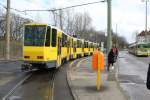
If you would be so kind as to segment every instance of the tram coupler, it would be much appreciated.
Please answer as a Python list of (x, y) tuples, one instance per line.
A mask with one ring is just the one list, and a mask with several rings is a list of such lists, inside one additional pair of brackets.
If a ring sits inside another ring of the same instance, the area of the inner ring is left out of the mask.
[(21, 70), (24, 71), (28, 71), (32, 70), (32, 64), (26, 63), (25, 63), (21, 65)]

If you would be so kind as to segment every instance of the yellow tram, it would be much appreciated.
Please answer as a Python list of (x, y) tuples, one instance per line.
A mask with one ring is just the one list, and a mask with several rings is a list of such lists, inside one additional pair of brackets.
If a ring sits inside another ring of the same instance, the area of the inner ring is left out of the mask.
[(25, 25), (24, 37), (23, 54), (23, 59), (24, 63), (22, 66), (22, 70), (44, 67), (49, 68), (56, 67), (56, 68), (60, 66), (62, 63), (71, 59), (76, 59), (76, 58), (90, 55), (96, 48), (96, 43), (91, 42), (81, 39), (76, 38), (68, 35), (64, 33), (64, 32), (57, 28), (52, 26), (47, 25), (49, 24), (34, 23), (30, 23)]

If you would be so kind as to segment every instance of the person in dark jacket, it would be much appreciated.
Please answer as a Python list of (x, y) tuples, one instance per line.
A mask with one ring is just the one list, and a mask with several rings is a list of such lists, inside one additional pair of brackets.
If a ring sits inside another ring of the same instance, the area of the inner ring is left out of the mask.
[(114, 56), (114, 62), (118, 61), (117, 60), (118, 54), (118, 50), (115, 46), (113, 49), (112, 47), (115, 58)]
[(113, 51), (113, 49), (111, 49), (108, 55), (108, 64), (107, 69), (109, 72), (110, 66), (111, 64), (113, 67), (115, 55)]
[(147, 80), (146, 85), (149, 90), (150, 90), (150, 64), (149, 62), (149, 66), (147, 74)]

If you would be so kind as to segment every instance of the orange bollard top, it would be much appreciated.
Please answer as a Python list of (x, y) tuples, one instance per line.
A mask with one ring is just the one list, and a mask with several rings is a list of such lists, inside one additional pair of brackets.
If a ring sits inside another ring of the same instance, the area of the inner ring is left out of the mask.
[[(104, 54), (101, 52), (97, 50), (93, 52), (92, 61), (92, 67), (94, 71), (95, 69), (95, 72), (98, 68), (98, 60), (100, 60), (100, 64), (99, 62), (100, 66), (100, 70), (103, 71), (104, 69)], [(99, 58), (98, 59), (98, 57), (99, 57)]]
[(104, 69), (104, 54), (101, 52), (99, 52), (100, 58), (99, 57), (100, 63), (100, 70), (103, 71)]
[(92, 66), (93, 70), (97, 70), (98, 64), (98, 50), (96, 50), (93, 52), (92, 59)]

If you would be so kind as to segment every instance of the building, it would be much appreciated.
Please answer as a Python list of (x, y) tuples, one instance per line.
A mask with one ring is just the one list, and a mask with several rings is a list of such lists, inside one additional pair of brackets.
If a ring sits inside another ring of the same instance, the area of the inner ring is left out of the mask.
[(143, 31), (137, 35), (137, 43), (141, 43), (139, 44), (144, 43), (150, 43), (150, 31), (144, 32), (146, 31)]

